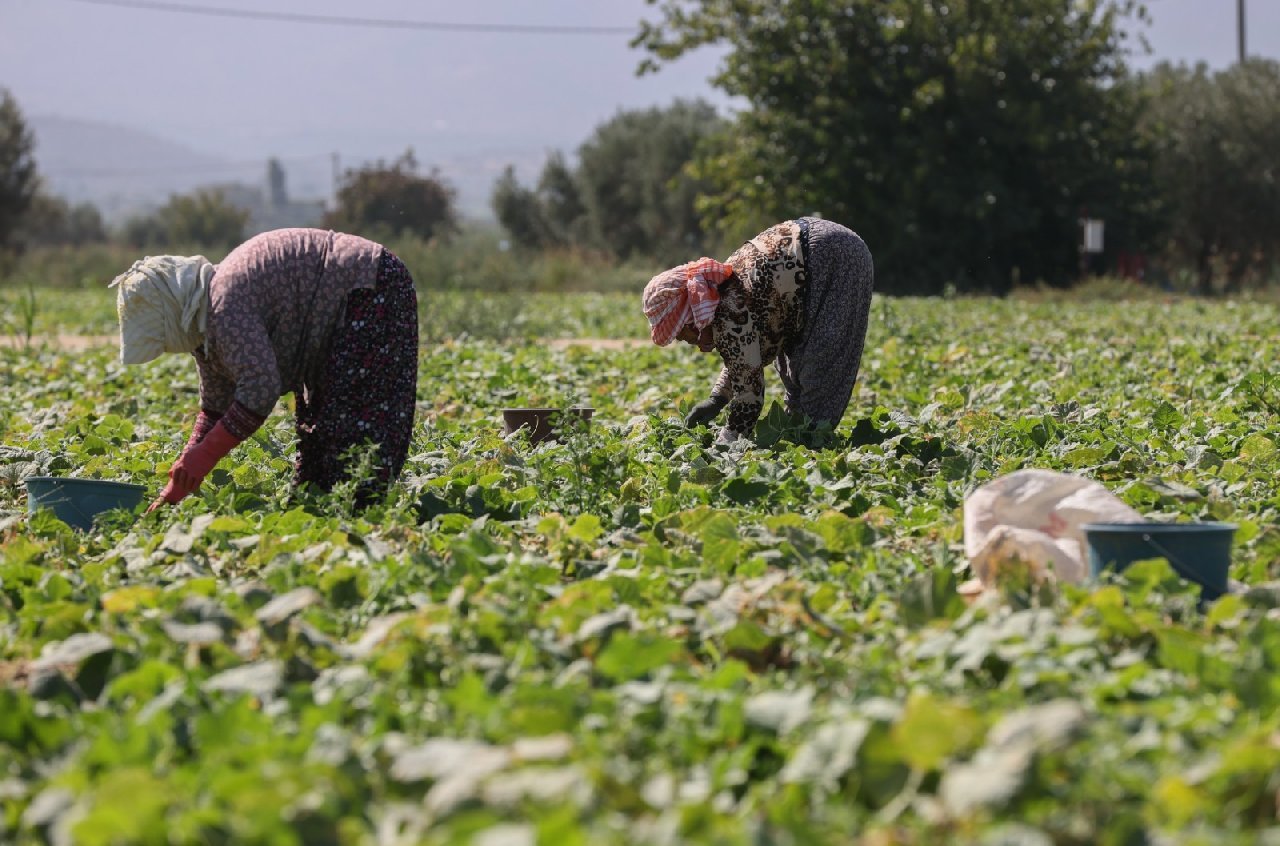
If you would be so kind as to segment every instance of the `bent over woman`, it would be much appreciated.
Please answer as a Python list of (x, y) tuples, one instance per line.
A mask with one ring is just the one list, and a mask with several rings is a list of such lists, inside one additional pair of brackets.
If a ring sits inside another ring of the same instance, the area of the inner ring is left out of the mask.
[(374, 445), (376, 485), (362, 485), (357, 498), (366, 505), (399, 474), (407, 455), (415, 411), (418, 329), (415, 284), (403, 263), (383, 246), (358, 236), (317, 229), (294, 228), (267, 232), (247, 240), (216, 266), (201, 256), (147, 256), (115, 279), (123, 364), (141, 364), (166, 353), (190, 353), (195, 358), (199, 377), (200, 410), (185, 449), (169, 471), (169, 482), (151, 508), (177, 502), (197, 489), (218, 461), (261, 426), (283, 393), (294, 393), (298, 442), (294, 485), (312, 484), (325, 491), (347, 476), (352, 448)]
[(704, 352), (718, 351), (724, 365), (708, 399), (696, 405), (685, 420), (690, 427), (712, 421), (728, 406), (727, 422), (717, 439), (723, 442), (752, 434), (764, 403), (764, 367), (773, 362), (784, 386), (786, 411), (836, 426), (846, 410), (858, 371), (866, 334), (874, 274), (872, 255), (860, 237), (844, 226), (817, 218), (799, 218), (772, 226), (744, 244), (723, 263), (705, 257), (655, 276), (644, 288), (643, 305), (654, 343), (664, 346), (677, 339), (696, 345)]

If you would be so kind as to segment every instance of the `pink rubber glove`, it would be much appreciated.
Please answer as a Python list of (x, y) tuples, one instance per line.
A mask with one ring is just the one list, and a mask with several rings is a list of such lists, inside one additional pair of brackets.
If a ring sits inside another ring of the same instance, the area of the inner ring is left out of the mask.
[(189, 449), (174, 463), (169, 472), (169, 482), (161, 493), (160, 499), (171, 504), (177, 503), (197, 489), (219, 460), (230, 452), (240, 442), (220, 420), (200, 442)]

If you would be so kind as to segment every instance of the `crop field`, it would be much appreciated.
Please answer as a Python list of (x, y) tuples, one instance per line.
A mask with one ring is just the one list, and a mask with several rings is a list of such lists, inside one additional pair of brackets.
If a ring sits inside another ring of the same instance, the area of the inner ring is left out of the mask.
[[(716, 447), (711, 429), (685, 430), (679, 416), (709, 391), (718, 363), (688, 347), (616, 349), (545, 344), (550, 337), (644, 337), (637, 297), (578, 295), (507, 301), (425, 295), (417, 428), (405, 474), (385, 504), (353, 514), (342, 495), (303, 498), (291, 493), (292, 419), (286, 403), (182, 505), (141, 517), (116, 512), (87, 534), (26, 508), (25, 475), (67, 473), (160, 486), (197, 411), (195, 364), (179, 356), (126, 370), (109, 347), (70, 351), (38, 340), (0, 347), (0, 843), (84, 844), (798, 844), (1280, 844), (1280, 375), (1279, 308), (1263, 301), (878, 299), (855, 396), (833, 440), (813, 445), (769, 402), (781, 396), (773, 372), (756, 443)], [(1159, 560), (1087, 585), (1033, 585), (1016, 571), (971, 606), (963, 601), (962, 504), (967, 490), (1028, 466), (1088, 474), (1152, 519), (1215, 519), (1238, 523), (1231, 575), (1249, 587), (1207, 606)], [(502, 436), (502, 406), (579, 404), (596, 408), (592, 425), (555, 444)], [(112, 302), (79, 294), (43, 299), (30, 316), (41, 332), (111, 332)]]

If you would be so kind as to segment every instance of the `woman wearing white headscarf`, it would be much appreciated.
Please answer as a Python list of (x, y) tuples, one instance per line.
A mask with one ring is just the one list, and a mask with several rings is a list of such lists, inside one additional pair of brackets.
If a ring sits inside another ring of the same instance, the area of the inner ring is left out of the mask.
[(347, 475), (350, 449), (371, 444), (376, 448), (375, 481), (360, 488), (359, 498), (366, 503), (398, 475), (407, 454), (415, 407), (417, 363), (417, 303), (413, 280), (399, 259), (379, 244), (357, 236), (316, 229), (282, 229), (256, 236), (241, 245), (216, 266), (202, 257), (148, 256), (115, 279), (123, 363), (140, 365), (165, 353), (190, 353), (196, 360), (200, 382), (200, 411), (185, 450), (169, 471), (169, 482), (151, 507), (177, 502), (198, 488), (217, 462), (261, 426), (283, 393), (295, 393), (299, 442), (294, 484), (311, 483), (326, 491)]
[(727, 422), (717, 439), (724, 442), (751, 435), (764, 405), (764, 367), (773, 362), (784, 386), (786, 411), (836, 427), (846, 410), (858, 372), (867, 328), (874, 273), (872, 255), (860, 237), (844, 226), (817, 218), (801, 218), (774, 225), (744, 244), (723, 263), (706, 257), (654, 276), (643, 290), (643, 309), (649, 321), (652, 340), (662, 347), (677, 339), (720, 354), (724, 365), (708, 399), (696, 405), (685, 420), (690, 427), (710, 422), (727, 406)]

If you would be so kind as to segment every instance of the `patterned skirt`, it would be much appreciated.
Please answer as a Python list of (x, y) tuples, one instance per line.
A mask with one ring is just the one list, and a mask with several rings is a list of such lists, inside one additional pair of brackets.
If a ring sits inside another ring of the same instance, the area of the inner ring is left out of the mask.
[(365, 506), (380, 496), (399, 474), (407, 456), (414, 421), (418, 364), (417, 299), (413, 279), (400, 259), (384, 248), (374, 289), (356, 289), (348, 295), (344, 316), (333, 337), (325, 372), (325, 383), (317, 395), (297, 400), (298, 453), (294, 482), (300, 486), (308, 483), (326, 491), (364, 467), (368, 469), (357, 487), (357, 501)]

